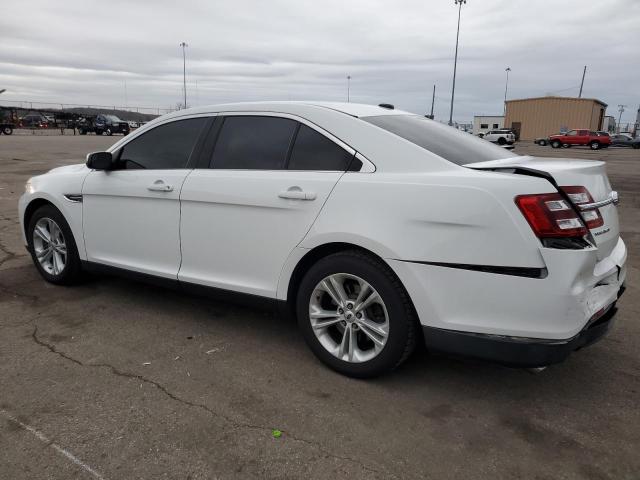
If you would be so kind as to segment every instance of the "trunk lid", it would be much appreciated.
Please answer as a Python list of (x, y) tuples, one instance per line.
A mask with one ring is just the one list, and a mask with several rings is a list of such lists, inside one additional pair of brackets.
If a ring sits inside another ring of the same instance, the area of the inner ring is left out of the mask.
[[(595, 202), (606, 200), (610, 198), (612, 194), (611, 186), (606, 173), (606, 164), (600, 161), (569, 159), (556, 159), (524, 156), (483, 162), (465, 165), (465, 167), (483, 170), (490, 170), (516, 168), (524, 168), (549, 174), (560, 187), (567, 186), (583, 186), (588, 190)], [(598, 259), (606, 258), (616, 246), (619, 238), (619, 227), (617, 207), (612, 203), (598, 208), (604, 220), (604, 225), (590, 230), (598, 248)]]

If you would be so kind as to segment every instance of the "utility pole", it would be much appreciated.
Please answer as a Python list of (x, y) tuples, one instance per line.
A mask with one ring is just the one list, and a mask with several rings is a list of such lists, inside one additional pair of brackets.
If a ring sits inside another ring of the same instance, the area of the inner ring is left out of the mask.
[(434, 83), (433, 87), (432, 100), (431, 107), (431, 111), (429, 117), (429, 118), (433, 120), (434, 118), (434, 111), (435, 93), (436, 86)]
[(350, 83), (351, 77), (349, 74), (347, 77), (347, 102), (350, 103)]
[(625, 111), (625, 107), (628, 105), (619, 104), (618, 106), (619, 116), (617, 128), (617, 133), (620, 133), (620, 128), (621, 116), (624, 111)]
[[(508, 66), (505, 70), (506, 74), (506, 80), (505, 87), (504, 100), (503, 117), (506, 117), (506, 110), (507, 92), (508, 88), (509, 72), (512, 70)], [(504, 123), (504, 118), (503, 121)]]
[(183, 108), (186, 109), (187, 107), (187, 101), (186, 80), (186, 55), (185, 50), (188, 45), (186, 42), (181, 42), (179, 46), (183, 47), (182, 48), (183, 54), (183, 80), (184, 100), (184, 104)]
[(451, 127), (453, 124), (453, 119), (452, 121), (454, 100), (456, 78), (457, 62), (458, 50), (459, 36), (460, 26), (461, 8), (463, 4), (466, 4), (466, 0), (454, 0), (455, 4), (459, 6), (458, 21), (457, 26), (456, 43), (454, 61), (454, 67), (452, 88), (451, 99), (450, 113), (449, 124)]
[(127, 89), (127, 84), (125, 79), (124, 81), (124, 89), (125, 105), (125, 109), (128, 109)]
[(581, 82), (579, 94), (578, 98), (581, 98), (582, 94), (584, 81), (587, 67), (585, 64), (584, 68)]

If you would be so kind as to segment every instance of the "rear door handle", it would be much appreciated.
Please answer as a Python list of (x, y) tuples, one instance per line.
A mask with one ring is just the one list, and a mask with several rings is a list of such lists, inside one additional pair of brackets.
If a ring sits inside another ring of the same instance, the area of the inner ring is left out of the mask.
[(287, 199), (306, 200), (312, 201), (316, 199), (316, 192), (306, 192), (301, 190), (300, 187), (290, 187), (288, 190), (282, 191), (278, 194), (279, 198)]
[(157, 180), (152, 184), (146, 188), (150, 191), (165, 192), (169, 192), (173, 191), (173, 186), (169, 185), (170, 184), (165, 184), (163, 180)]

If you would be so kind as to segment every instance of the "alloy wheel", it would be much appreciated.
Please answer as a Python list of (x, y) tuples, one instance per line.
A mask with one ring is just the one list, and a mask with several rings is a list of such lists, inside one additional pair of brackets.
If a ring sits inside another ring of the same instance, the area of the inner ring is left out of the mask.
[(336, 273), (326, 277), (317, 284), (312, 293), (309, 305), (309, 317), (313, 331), (322, 346), (331, 354), (341, 360), (352, 363), (359, 363), (371, 360), (381, 352), (386, 344), (389, 334), (389, 318), (387, 309), (380, 295), (368, 282), (357, 276), (345, 273)]
[(33, 246), (36, 257), (43, 270), (49, 274), (56, 276), (62, 273), (67, 263), (67, 247), (63, 232), (57, 223), (54, 220), (44, 217), (38, 220), (33, 231)]

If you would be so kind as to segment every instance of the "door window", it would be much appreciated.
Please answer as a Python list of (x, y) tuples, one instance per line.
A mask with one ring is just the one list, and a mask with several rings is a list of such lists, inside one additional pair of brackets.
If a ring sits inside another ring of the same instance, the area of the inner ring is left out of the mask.
[(126, 169), (181, 169), (186, 167), (194, 147), (204, 126), (207, 122), (208, 118), (195, 118), (191, 119), (180, 120), (158, 126), (136, 138), (122, 147), (119, 159), (120, 167)]
[(579, 133), (575, 130), (572, 130), (568, 132), (565, 134), (568, 136), (577, 136), (578, 134)]
[(291, 170), (339, 171), (346, 171), (354, 155), (348, 152), (328, 138), (305, 125), (301, 124), (295, 139), (295, 143), (289, 160), (288, 167)]
[(275, 170), (284, 169), (289, 150), (297, 124), (294, 120), (276, 117), (264, 116), (230, 116), (224, 119), (214, 150), (210, 163), (210, 168), (220, 169)]

